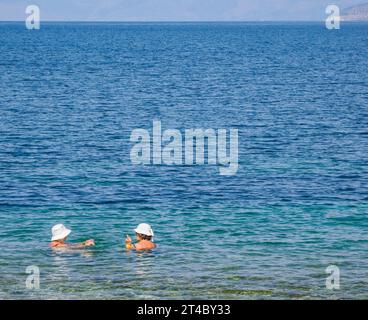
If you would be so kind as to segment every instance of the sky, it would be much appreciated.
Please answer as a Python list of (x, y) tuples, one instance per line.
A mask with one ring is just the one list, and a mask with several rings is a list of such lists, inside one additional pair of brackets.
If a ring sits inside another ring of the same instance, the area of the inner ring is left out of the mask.
[(24, 21), (26, 16), (25, 9), (29, 4), (38, 5), (41, 13), (41, 21), (263, 21), (278, 21), (282, 20), (301, 21), (323, 20), (326, 18), (325, 9), (328, 4), (337, 4), (341, 9), (368, 1), (368, 0), (0, 0), (0, 21)]

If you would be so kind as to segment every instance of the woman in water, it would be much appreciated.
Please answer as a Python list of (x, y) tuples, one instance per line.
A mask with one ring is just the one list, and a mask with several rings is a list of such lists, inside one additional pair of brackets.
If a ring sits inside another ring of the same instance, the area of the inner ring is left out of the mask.
[(87, 240), (82, 243), (72, 244), (66, 244), (65, 242), (67, 237), (71, 232), (71, 230), (66, 228), (63, 224), (58, 224), (52, 227), (52, 236), (51, 240), (50, 247), (55, 248), (67, 248), (78, 249), (91, 246), (94, 246), (95, 244), (93, 239)]
[(152, 238), (154, 235), (153, 231), (150, 225), (145, 223), (142, 223), (137, 226), (137, 228), (133, 230), (135, 231), (138, 242), (135, 244), (132, 243), (132, 240), (128, 234), (125, 241), (125, 245), (126, 249), (145, 250), (150, 250), (156, 248), (156, 245), (152, 242)]

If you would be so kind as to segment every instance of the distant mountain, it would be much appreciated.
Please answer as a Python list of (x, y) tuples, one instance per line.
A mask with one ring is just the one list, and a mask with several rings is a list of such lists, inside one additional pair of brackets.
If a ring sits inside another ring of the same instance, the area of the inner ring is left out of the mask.
[(368, 21), (368, 3), (363, 3), (365, 4), (356, 5), (342, 10), (341, 15), (341, 21)]

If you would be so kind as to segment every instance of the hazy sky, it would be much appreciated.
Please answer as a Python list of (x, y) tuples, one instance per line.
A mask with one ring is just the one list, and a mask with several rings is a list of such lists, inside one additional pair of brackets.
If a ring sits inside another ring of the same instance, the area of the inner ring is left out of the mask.
[(342, 8), (361, 3), (367, 2), (367, 0), (269, 0), (27, 0), (0, 0), (0, 20), (25, 20), (25, 6), (32, 4), (39, 5), (41, 12), (41, 20), (48, 21), (54, 20), (77, 21), (201, 21), (244, 20), (248, 21), (257, 20), (321, 20), (326, 18), (325, 7), (329, 4), (337, 4)]

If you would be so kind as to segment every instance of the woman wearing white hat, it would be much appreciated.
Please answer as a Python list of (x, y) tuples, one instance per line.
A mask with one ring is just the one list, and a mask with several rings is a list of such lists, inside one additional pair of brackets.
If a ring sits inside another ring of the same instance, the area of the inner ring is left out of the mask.
[(156, 245), (152, 242), (152, 238), (154, 235), (153, 231), (150, 225), (145, 223), (142, 223), (138, 225), (136, 229), (134, 229), (138, 243), (134, 244), (133, 245), (132, 240), (128, 234), (126, 237), (125, 243), (126, 249), (146, 250), (150, 250), (156, 248)]
[(74, 244), (66, 244), (65, 242), (67, 237), (71, 232), (71, 230), (67, 228), (62, 224), (57, 224), (52, 227), (52, 236), (51, 240), (50, 247), (54, 248), (57, 247), (78, 248), (82, 248), (90, 246), (94, 246), (95, 244), (93, 239), (88, 240), (82, 243)]

